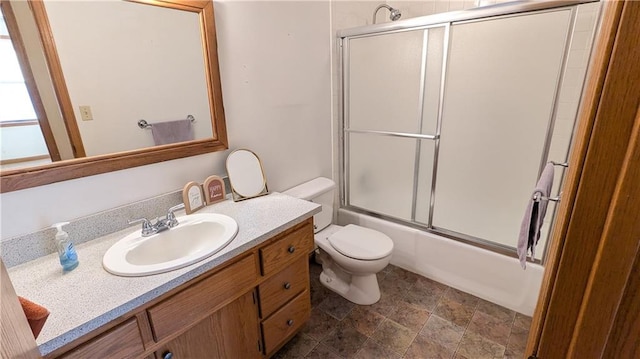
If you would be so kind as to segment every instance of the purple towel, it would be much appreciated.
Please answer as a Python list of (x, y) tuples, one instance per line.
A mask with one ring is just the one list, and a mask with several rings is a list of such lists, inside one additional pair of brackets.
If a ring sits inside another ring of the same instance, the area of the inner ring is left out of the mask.
[(162, 145), (193, 140), (194, 138), (191, 119), (186, 119), (184, 120), (171, 121), (156, 123), (152, 124), (151, 128), (154, 141), (156, 145)]
[(530, 253), (532, 259), (535, 255), (535, 248), (540, 237), (540, 232), (547, 209), (548, 201), (541, 199), (534, 202), (533, 197), (537, 195), (548, 198), (550, 196), (554, 177), (554, 164), (548, 163), (545, 167), (537, 183), (530, 200), (526, 208), (524, 217), (521, 226), (520, 234), (518, 238), (517, 251), (522, 268), (526, 270), (526, 257)]

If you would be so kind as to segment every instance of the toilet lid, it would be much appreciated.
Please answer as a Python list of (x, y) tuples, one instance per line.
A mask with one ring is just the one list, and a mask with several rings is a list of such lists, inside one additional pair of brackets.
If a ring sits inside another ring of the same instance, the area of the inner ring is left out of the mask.
[(374, 230), (350, 224), (330, 236), (328, 240), (332, 247), (345, 256), (362, 260), (373, 260), (382, 258), (388, 256), (393, 251), (393, 242), (389, 237), (382, 233)]

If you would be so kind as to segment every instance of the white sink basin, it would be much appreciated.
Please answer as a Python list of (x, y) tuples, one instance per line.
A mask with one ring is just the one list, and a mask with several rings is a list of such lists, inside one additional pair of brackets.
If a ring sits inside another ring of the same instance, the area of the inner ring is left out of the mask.
[(222, 249), (233, 240), (238, 230), (237, 222), (232, 218), (222, 214), (204, 213), (177, 217), (179, 225), (171, 229), (146, 237), (142, 237), (140, 228), (121, 239), (108, 249), (103, 258), (103, 267), (110, 273), (121, 276), (143, 276), (166, 272), (187, 266), (211, 256)]

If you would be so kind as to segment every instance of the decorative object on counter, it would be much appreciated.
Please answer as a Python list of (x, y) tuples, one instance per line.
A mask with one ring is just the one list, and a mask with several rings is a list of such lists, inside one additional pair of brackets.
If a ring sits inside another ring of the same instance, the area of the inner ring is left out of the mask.
[(226, 195), (224, 182), (222, 178), (214, 175), (209, 177), (205, 180), (203, 185), (205, 196), (206, 204), (209, 205), (224, 200)]
[(259, 196), (265, 195), (269, 193), (263, 168), (261, 161), (255, 153), (247, 149), (237, 149), (229, 154), (226, 161), (226, 166), (232, 193), (233, 201), (239, 201)]
[(28, 300), (22, 297), (18, 296), (18, 298), (24, 312), (30, 328), (35, 338), (37, 338), (45, 323), (50, 313), (46, 308), (38, 304)]
[(183, 201), (185, 206), (185, 210), (186, 214), (190, 214), (204, 207), (205, 206), (204, 197), (203, 191), (201, 186), (196, 182), (190, 182), (185, 185), (183, 192)]
[(77, 267), (79, 263), (78, 256), (76, 251), (66, 232), (62, 230), (62, 226), (69, 224), (69, 222), (61, 222), (53, 225), (52, 224), (52, 228), (56, 228), (57, 232), (55, 236), (55, 242), (59, 257), (60, 264), (65, 272), (71, 271)]
[(194, 133), (192, 123), (195, 120), (193, 116), (189, 115), (186, 119), (173, 121), (169, 121), (150, 124), (143, 120), (138, 121), (138, 126), (141, 128), (151, 128), (152, 133), (155, 145), (163, 145), (181, 142), (194, 140)]

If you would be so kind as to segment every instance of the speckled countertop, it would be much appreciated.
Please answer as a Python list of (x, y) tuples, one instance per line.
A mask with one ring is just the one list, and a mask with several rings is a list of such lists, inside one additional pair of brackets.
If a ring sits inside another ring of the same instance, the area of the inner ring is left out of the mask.
[(125, 235), (139, 228), (135, 226), (76, 246), (80, 262), (79, 267), (64, 275), (56, 254), (51, 254), (9, 269), (9, 275), (18, 295), (23, 296), (46, 307), (51, 313), (37, 340), (41, 354), (45, 355), (152, 300), (263, 242), (279, 232), (303, 221), (321, 210), (319, 205), (277, 193), (240, 202), (225, 201), (202, 209), (196, 213), (214, 212), (228, 215), (237, 221), (240, 230), (234, 240), (222, 250), (209, 258), (184, 268), (161, 274), (142, 277), (120, 277), (107, 273), (102, 266), (102, 258), (107, 249)]

